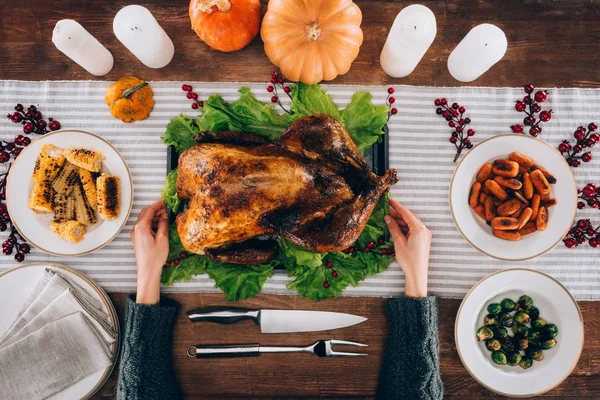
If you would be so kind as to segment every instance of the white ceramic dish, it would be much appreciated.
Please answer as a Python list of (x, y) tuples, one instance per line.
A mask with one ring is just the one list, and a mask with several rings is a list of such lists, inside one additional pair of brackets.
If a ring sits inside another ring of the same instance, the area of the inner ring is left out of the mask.
[[(526, 135), (514, 134), (507, 134), (493, 137), (482, 142), (468, 152), (456, 168), (450, 186), (450, 208), (456, 226), (465, 239), (474, 247), (486, 255), (505, 261), (522, 261), (540, 256), (555, 247), (562, 239), (571, 226), (575, 215), (577, 204), (577, 190), (576, 183), (570, 168), (560, 153), (544, 141)], [(507, 241), (494, 236), (492, 230), (471, 208), (468, 201), (471, 187), (477, 172), (483, 164), (499, 158), (507, 158), (510, 153), (515, 151), (532, 158), (536, 164), (546, 168), (556, 177), (557, 181), (552, 187), (551, 197), (556, 198), (558, 202), (556, 206), (548, 208), (549, 220), (547, 229), (524, 236), (520, 241)]]
[[(486, 277), (473, 287), (463, 300), (458, 312), (455, 325), (455, 338), (457, 351), (463, 364), (469, 373), (483, 386), (502, 395), (516, 397), (529, 397), (544, 393), (559, 385), (574, 369), (581, 354), (584, 338), (583, 319), (577, 303), (565, 287), (552, 277), (537, 271), (520, 268), (514, 268), (497, 272)], [(478, 328), (483, 325), (483, 318), (487, 313), (486, 307), (491, 303), (498, 303), (505, 298), (510, 298), (515, 301), (523, 294), (529, 295), (545, 320), (558, 326), (557, 346), (543, 352), (545, 359), (539, 362), (534, 361), (533, 366), (526, 370), (518, 366), (514, 367), (494, 364), (491, 359), (491, 354), (486, 348), (484, 342), (477, 342), (475, 334)]]
[[(50, 254), (64, 256), (76, 256), (90, 253), (101, 248), (110, 242), (120, 231), (124, 226), (129, 216), (133, 201), (133, 186), (131, 174), (125, 161), (115, 148), (108, 142), (95, 134), (78, 130), (60, 130), (41, 136), (24, 149), (12, 166), (7, 179), (6, 200), (9, 213), (14, 224), (21, 235), (31, 244), (37, 248)], [(106, 158), (103, 163), (103, 172), (118, 176), (120, 180), (121, 192), (121, 204), (119, 217), (111, 221), (104, 221), (99, 218), (97, 223), (87, 229), (83, 240), (77, 244), (66, 241), (51, 233), (49, 226), (53, 214), (36, 214), (27, 207), (27, 202), (33, 186), (32, 174), (37, 156), (42, 146), (48, 143), (62, 148), (77, 147), (90, 148), (101, 152)]]
[(16, 267), (0, 274), (0, 324), (0, 337), (9, 328), (28, 295), (45, 269), (56, 270), (86, 290), (88, 294), (102, 303), (104, 311), (109, 315), (111, 324), (117, 334), (117, 339), (110, 348), (112, 352), (112, 364), (104, 370), (91, 375), (72, 386), (50, 397), (49, 399), (58, 400), (86, 399), (92, 396), (108, 379), (114, 367), (114, 363), (118, 356), (120, 335), (118, 318), (113, 305), (104, 290), (88, 277), (73, 269), (50, 263), (35, 263)]

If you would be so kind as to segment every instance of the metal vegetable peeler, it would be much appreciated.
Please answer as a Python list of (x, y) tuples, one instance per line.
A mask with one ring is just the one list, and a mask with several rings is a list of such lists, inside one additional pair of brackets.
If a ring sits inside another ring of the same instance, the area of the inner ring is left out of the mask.
[(333, 346), (354, 346), (365, 347), (368, 345), (354, 342), (339, 340), (320, 340), (313, 344), (305, 347), (298, 347), (262, 346), (258, 344), (243, 344), (200, 345), (190, 346), (187, 350), (188, 357), (206, 358), (254, 357), (259, 356), (263, 353), (293, 353), (297, 352), (304, 353), (310, 353), (320, 357), (344, 357), (367, 356), (367, 353), (361, 353), (339, 352), (332, 349)]

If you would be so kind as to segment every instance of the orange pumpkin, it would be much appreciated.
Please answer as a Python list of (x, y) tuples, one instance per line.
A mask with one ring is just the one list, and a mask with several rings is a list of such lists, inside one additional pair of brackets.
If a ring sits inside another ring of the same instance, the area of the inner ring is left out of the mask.
[(260, 25), (260, 0), (191, 0), (189, 7), (189, 13), (193, 29), (200, 38), (210, 47), (223, 52), (232, 52), (243, 48), (249, 44), (258, 33)]
[(347, 73), (358, 54), (363, 40), (363, 34), (361, 29), (362, 15), (359, 7), (350, 0), (270, 0), (261, 28), (261, 36), (264, 42), (265, 51), (272, 63), (279, 67), (283, 75), (290, 80), (311, 84), (317, 83), (323, 80), (332, 80), (338, 75)]
[(105, 101), (110, 108), (111, 114), (124, 122), (129, 123), (147, 118), (154, 107), (153, 92), (148, 83), (134, 76), (121, 77), (117, 82), (109, 86), (105, 95)]

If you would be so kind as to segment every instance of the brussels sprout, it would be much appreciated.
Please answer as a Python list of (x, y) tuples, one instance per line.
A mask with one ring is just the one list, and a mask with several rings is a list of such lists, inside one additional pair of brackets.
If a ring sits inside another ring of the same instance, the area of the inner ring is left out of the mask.
[(548, 338), (555, 338), (558, 334), (558, 328), (556, 325), (552, 324), (549, 324), (545, 326), (542, 331), (544, 335)]
[(540, 314), (540, 312), (538, 308), (534, 306), (530, 308), (528, 313), (533, 321), (539, 318)]
[(542, 340), (542, 336), (541, 332), (537, 331), (530, 331), (528, 338), (530, 343), (537, 343)]
[(538, 318), (534, 320), (532, 320), (531, 324), (532, 328), (539, 329), (540, 329), (547, 325), (547, 322), (542, 318)]
[(484, 325), (489, 326), (494, 326), (498, 324), (497, 316), (489, 314), (484, 317)]
[(527, 369), (531, 367), (533, 363), (532, 359), (526, 356), (522, 356), (524, 357), (521, 357), (521, 361), (519, 362), (519, 366), (524, 369)]
[(496, 339), (490, 339), (486, 341), (486, 348), (490, 351), (497, 351), (501, 349), (501, 343)]
[(508, 313), (504, 312), (497, 316), (497, 319), (499, 323), (506, 327), (512, 327), (514, 324), (514, 320), (512, 316)]
[(502, 340), (501, 339), (502, 349), (506, 352), (512, 352), (516, 351), (516, 346), (513, 338), (512, 337), (508, 337)]
[(541, 348), (545, 350), (549, 349), (555, 346), (557, 343), (556, 339), (552, 338), (551, 339), (541, 342)]
[(529, 314), (523, 311), (519, 311), (515, 313), (514, 317), (514, 321), (518, 323), (525, 324), (525, 325), (529, 323), (530, 319), (530, 318)]
[(512, 330), (514, 334), (519, 336), (520, 337), (528, 337), (529, 332), (529, 328), (523, 324), (519, 323), (517, 323), (511, 327)]
[(544, 358), (542, 350), (537, 346), (531, 345), (525, 350), (526, 355), (532, 359), (536, 361), (542, 361)]
[(513, 353), (508, 353), (506, 354), (507, 364), (511, 366), (515, 366), (518, 365), (522, 358), (519, 352), (511, 352)]
[(529, 340), (526, 338), (522, 338), (517, 341), (517, 346), (519, 350), (526, 350), (529, 345)]
[(523, 310), (528, 311), (532, 306), (533, 308), (533, 301), (530, 297), (526, 295), (522, 295), (519, 299), (518, 302), (519, 308)]
[(500, 351), (496, 351), (492, 352), (491, 357), (492, 361), (497, 364), (503, 365), (507, 364), (507, 359), (506, 355), (503, 351), (499, 350)]
[(488, 313), (492, 315), (496, 315), (502, 312), (502, 308), (500, 304), (496, 303), (492, 303), (488, 305), (487, 309)]
[(491, 328), (490, 328), (486, 326), (479, 328), (478, 331), (477, 330), (476, 335), (478, 341), (484, 341), (490, 339), (494, 337), (494, 334)]
[(498, 326), (494, 327), (494, 337), (499, 339), (503, 339), (507, 337), (508, 337), (508, 330), (505, 328), (501, 326)]
[(515, 310), (517, 305), (514, 301), (508, 298), (504, 299), (500, 302), (502, 309), (506, 312), (510, 312)]

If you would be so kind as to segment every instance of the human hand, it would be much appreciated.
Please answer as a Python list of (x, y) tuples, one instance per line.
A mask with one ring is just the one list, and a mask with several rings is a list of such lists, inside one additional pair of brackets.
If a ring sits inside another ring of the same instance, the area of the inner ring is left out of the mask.
[(430, 230), (425, 226), (421, 220), (405, 207), (393, 199), (390, 199), (390, 215), (384, 217), (393, 240), (396, 259), (400, 265), (405, 275), (405, 297), (427, 297), (427, 285), (429, 256), (432, 234)]
[(134, 249), (136, 259), (137, 273), (137, 291), (136, 302), (143, 304), (158, 304), (160, 300), (160, 281), (162, 268), (167, 260), (169, 249), (168, 226), (168, 217), (164, 201), (160, 200), (150, 206), (143, 209), (138, 217), (136, 224), (130, 234)]

